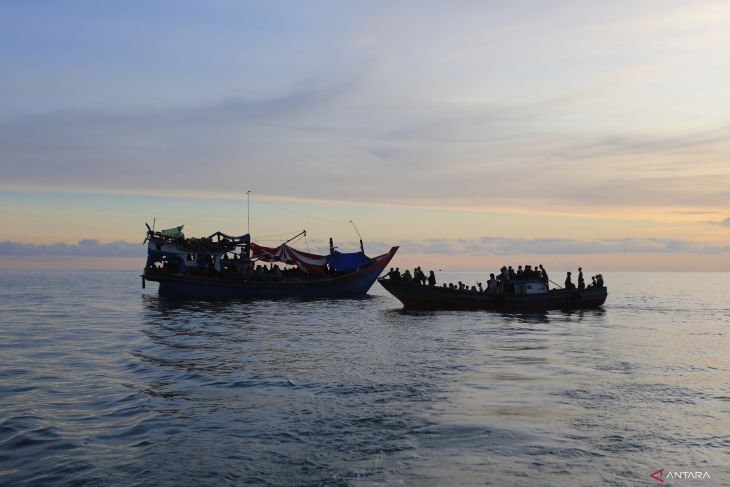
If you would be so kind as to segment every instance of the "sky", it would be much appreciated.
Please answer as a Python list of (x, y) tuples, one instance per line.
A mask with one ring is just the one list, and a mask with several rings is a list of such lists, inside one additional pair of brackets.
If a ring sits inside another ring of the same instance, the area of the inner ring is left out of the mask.
[(302, 248), (325, 250), (329, 235), (345, 250), (358, 247), (355, 221), (370, 254), (401, 245), (395, 264), (459, 270), (542, 263), (555, 269), (626, 270), (730, 270), (730, 20), (730, 4), (723, 1), (620, 1), (602, 3), (575, 1), (252, 2), (228, 0), (116, 2), (31, 0), (0, 2), (0, 268), (47, 267), (139, 267), (144, 257), (144, 221), (161, 228), (184, 224), (187, 235), (251, 232), (254, 239), (272, 244), (306, 228), (308, 234)]

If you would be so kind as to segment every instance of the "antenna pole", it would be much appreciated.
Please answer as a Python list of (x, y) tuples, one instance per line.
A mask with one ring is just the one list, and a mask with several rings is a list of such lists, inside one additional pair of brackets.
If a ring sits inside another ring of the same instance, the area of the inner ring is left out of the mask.
[(364, 253), (364, 247), (362, 237), (355, 224), (351, 219), (349, 222), (349, 224), (350, 222), (358, 235), (360, 240), (360, 247), (362, 252)]
[(251, 191), (249, 190), (248, 189), (246, 193), (247, 197), (247, 232), (250, 237), (250, 195)]

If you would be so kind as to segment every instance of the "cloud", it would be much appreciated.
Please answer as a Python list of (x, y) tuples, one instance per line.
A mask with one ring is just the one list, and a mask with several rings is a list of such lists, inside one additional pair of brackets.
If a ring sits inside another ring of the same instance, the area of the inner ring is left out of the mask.
[(696, 242), (674, 239), (644, 238), (613, 238), (585, 241), (566, 239), (522, 239), (486, 236), (475, 239), (451, 239), (441, 238), (416, 241), (404, 241), (401, 246), (404, 252), (449, 255), (507, 255), (520, 254), (555, 255), (625, 253), (678, 253), (711, 254), (730, 253), (730, 246)]
[(708, 223), (710, 223), (722, 226), (729, 227), (730, 227), (730, 217), (728, 217), (723, 220), (719, 221), (712, 221)]
[[(416, 6), (408, 3), (369, 6), (364, 12), (348, 7), (270, 8), (208, 11), (180, 30), (171, 16), (124, 19), (136, 27), (134, 44), (124, 28), (111, 43), (141, 55), (109, 56), (106, 50), (84, 51), (90, 43), (79, 34), (72, 59), (54, 55), (52, 64), (33, 59), (12, 72), (18, 78), (0, 102), (17, 106), (0, 124), (0, 168), (4, 186), (50, 186), (83, 189), (227, 193), (253, 189), (259, 194), (351, 201), (533, 209), (550, 204), (582, 209), (604, 206), (730, 206), (730, 176), (725, 155), (730, 152), (730, 120), (720, 108), (729, 102), (722, 50), (730, 34), (714, 20), (718, 5), (693, 3), (689, 23), (685, 5), (614, 3), (597, 8), (574, 1), (554, 4), (466, 2), (457, 9), (435, 3)], [(121, 73), (104, 64), (83, 61), (97, 51), (118, 62)], [(45, 80), (60, 90), (42, 98), (49, 88), (27, 80)], [(25, 60), (25, 41), (8, 50)], [(31, 66), (50, 66), (52, 73), (34, 73)], [(64, 107), (43, 109), (52, 100), (64, 100)], [(66, 36), (58, 35), (58, 50), (62, 52)], [(241, 21), (262, 25), (241, 30)], [(708, 29), (714, 38), (697, 37)]]
[[(486, 236), (479, 238), (470, 239), (452, 238), (434, 238), (419, 240), (405, 240), (400, 243), (401, 253), (415, 254), (454, 255), (512, 255), (516, 254), (557, 255), (625, 253), (623, 254), (642, 253), (664, 254), (679, 253), (704, 254), (719, 254), (730, 253), (730, 245), (721, 245), (674, 239), (644, 238), (615, 238), (586, 241), (567, 239), (524, 239)], [(0, 256), (37, 257), (141, 257), (145, 255), (145, 247), (137, 243), (118, 241), (103, 244), (94, 239), (85, 239), (76, 244), (57, 243), (48, 245), (41, 245), (8, 241), (0, 242)], [(389, 243), (369, 240), (366, 244), (366, 254), (375, 255), (386, 252), (390, 247)], [(338, 246), (343, 252), (356, 251), (359, 247), (359, 241), (340, 242)], [(311, 240), (312, 251), (326, 252), (328, 243), (320, 240)]]
[(107, 243), (102, 243), (94, 239), (84, 239), (75, 244), (67, 244), (62, 242), (46, 245), (24, 243), (9, 241), (0, 242), (0, 256), (36, 257), (40, 258), (55, 257), (144, 257), (146, 248), (138, 243), (132, 243), (124, 241), (115, 241)]

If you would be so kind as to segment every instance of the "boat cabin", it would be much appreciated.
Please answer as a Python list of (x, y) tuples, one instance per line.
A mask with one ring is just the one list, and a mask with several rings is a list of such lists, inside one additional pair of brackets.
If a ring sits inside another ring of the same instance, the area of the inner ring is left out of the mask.
[(538, 279), (530, 279), (526, 280), (522, 280), (514, 281), (512, 283), (514, 286), (514, 294), (521, 295), (540, 294), (549, 292), (548, 291), (547, 287), (543, 281)]

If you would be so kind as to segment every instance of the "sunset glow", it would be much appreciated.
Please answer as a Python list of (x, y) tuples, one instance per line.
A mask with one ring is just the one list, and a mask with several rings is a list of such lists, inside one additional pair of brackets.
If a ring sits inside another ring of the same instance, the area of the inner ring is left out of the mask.
[[(143, 261), (144, 221), (166, 227), (184, 223), (188, 235), (246, 231), (246, 190), (253, 190), (251, 232), (255, 240), (307, 229), (313, 252), (332, 236), (344, 247), (358, 245), (350, 220), (355, 220), (371, 251), (402, 245), (395, 265), (456, 269), (492, 269), (506, 263), (543, 263), (562, 270), (581, 264), (607, 270), (730, 270), (730, 61), (728, 57), (730, 6), (725, 2), (642, 1), (601, 4), (578, 2), (461, 2), (454, 4), (391, 2), (319, 2), (300, 4), (217, 2), (127, 2), (117, 5), (83, 1), (69, 4), (8, 3), (0, 7), (2, 70), (0, 129), (0, 267), (135, 266), (134, 243)], [(106, 260), (70, 247), (85, 239), (131, 244)], [(61, 241), (68, 247), (43, 248)]]

